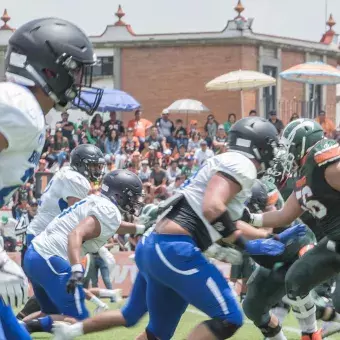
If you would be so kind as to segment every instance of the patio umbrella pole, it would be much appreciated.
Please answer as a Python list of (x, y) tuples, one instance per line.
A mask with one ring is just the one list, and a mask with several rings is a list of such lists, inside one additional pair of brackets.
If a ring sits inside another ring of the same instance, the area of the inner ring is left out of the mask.
[(241, 117), (244, 118), (244, 96), (242, 88), (240, 94), (241, 92)]

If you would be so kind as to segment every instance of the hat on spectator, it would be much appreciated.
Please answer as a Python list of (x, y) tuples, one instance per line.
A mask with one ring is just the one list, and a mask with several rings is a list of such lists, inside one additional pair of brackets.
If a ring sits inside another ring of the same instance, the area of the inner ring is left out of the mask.
[(148, 160), (144, 160), (140, 163), (143, 165), (148, 165), (148, 163), (149, 165)]
[(89, 123), (89, 120), (84, 118), (85, 119), (81, 119), (83, 120), (81, 121), (83, 125), (84, 123), (87, 124)]
[(56, 128), (56, 132), (62, 132), (62, 128), (61, 127), (57, 127), (59, 128)]
[(194, 160), (194, 159), (193, 155), (188, 155), (184, 158), (188, 161), (190, 161)]
[(4, 215), (3, 214), (1, 220), (3, 224), (7, 224), (8, 222), (8, 216)]
[(149, 150), (156, 150), (156, 148), (152, 143), (149, 147)]
[(164, 155), (168, 155), (168, 156), (172, 154), (172, 153), (170, 149), (166, 149), (164, 152)]
[(168, 115), (169, 114), (169, 110), (167, 109), (163, 109), (162, 114), (163, 115)]
[(207, 145), (207, 141), (206, 140), (202, 140), (200, 143), (200, 145)]
[(224, 126), (225, 125), (222, 124), (218, 125), (218, 129), (224, 130)]
[(276, 111), (272, 110), (274, 111), (270, 111), (269, 114), (271, 116), (277, 115)]
[(133, 128), (131, 127), (130, 127), (126, 130), (129, 132), (133, 132)]

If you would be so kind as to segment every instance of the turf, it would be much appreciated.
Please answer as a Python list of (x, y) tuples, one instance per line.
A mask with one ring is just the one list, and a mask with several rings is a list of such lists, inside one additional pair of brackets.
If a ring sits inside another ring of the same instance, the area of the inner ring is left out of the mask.
[[(139, 324), (138, 326), (128, 329), (122, 328), (88, 335), (78, 338), (81, 340), (133, 340), (144, 329), (147, 322), (147, 317), (145, 317)], [(173, 338), (175, 340), (184, 340), (194, 325), (206, 319), (202, 313), (190, 306), (187, 311), (183, 316), (181, 321)], [(263, 340), (263, 337), (259, 331), (248, 321), (246, 321), (245, 325), (236, 333), (232, 339), (239, 340)], [(288, 340), (300, 340), (300, 337), (298, 333), (298, 326), (293, 315), (290, 314), (284, 324), (285, 330), (285, 334)], [(35, 340), (41, 339), (42, 340), (52, 339), (51, 335), (44, 333), (38, 333), (32, 337)], [(334, 335), (327, 339), (331, 340), (340, 340), (340, 332), (339, 335)], [(118, 307), (112, 303), (111, 308), (114, 309)], [(90, 310), (92, 306), (93, 305), (89, 305)]]

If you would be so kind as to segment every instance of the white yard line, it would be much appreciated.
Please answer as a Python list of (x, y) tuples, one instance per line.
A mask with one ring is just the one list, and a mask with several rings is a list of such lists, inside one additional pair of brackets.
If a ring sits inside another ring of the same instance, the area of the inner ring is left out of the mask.
[[(285, 327), (284, 325), (283, 330), (286, 331), (296, 334), (300, 335), (301, 333), (301, 331), (297, 328), (286, 326)], [(206, 314), (198, 310), (194, 310), (194, 309), (189, 308), (185, 311), (191, 313), (191, 314), (195, 314), (204, 317), (206, 317)], [(249, 320), (245, 320), (245, 323), (250, 324), (252, 324), (253, 323)], [(327, 340), (332, 340), (332, 337), (328, 337)]]

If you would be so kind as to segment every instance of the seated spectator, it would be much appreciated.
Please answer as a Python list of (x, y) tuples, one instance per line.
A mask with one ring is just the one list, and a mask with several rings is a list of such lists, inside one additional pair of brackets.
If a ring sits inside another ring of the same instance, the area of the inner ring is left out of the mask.
[(70, 150), (73, 150), (75, 148), (76, 144), (74, 138), (73, 140), (73, 135), (75, 128), (75, 124), (72, 122), (68, 120), (69, 116), (68, 111), (67, 113), (66, 111), (61, 113), (62, 120), (58, 122), (57, 121), (57, 126), (62, 128), (62, 132), (63, 136), (67, 138), (69, 144)]
[(101, 116), (98, 112), (97, 114), (95, 114), (91, 121), (91, 126), (90, 124), (91, 131), (95, 132), (95, 135), (100, 137), (105, 130), (104, 124)]
[(119, 164), (116, 164), (116, 167), (119, 169), (123, 168), (125, 160), (130, 159), (130, 158), (134, 151), (138, 151), (140, 146), (139, 141), (137, 137), (133, 136), (133, 129), (128, 127), (127, 132), (127, 136), (122, 139), (122, 145), (121, 149), (122, 153)]
[(141, 167), (139, 171), (138, 172), (138, 176), (142, 182), (142, 183), (146, 183), (150, 181), (150, 177), (151, 171), (148, 166), (148, 162), (147, 160), (143, 160), (141, 163)]
[(223, 124), (225, 132), (227, 133), (225, 134), (228, 134), (230, 129), (231, 129), (232, 125), (236, 122), (236, 115), (234, 113), (230, 113), (228, 116), (228, 121)]
[(139, 173), (138, 172), (138, 171), (134, 166), (131, 160), (128, 160), (125, 165), (124, 168), (125, 169), (126, 169), (134, 173), (135, 174)]
[(110, 114), (110, 119), (104, 123), (105, 133), (107, 136), (112, 129), (116, 130), (117, 131), (120, 137), (121, 137), (124, 135), (125, 131), (123, 124), (124, 123), (120, 120), (117, 120), (116, 117), (116, 113), (115, 111), (111, 111)]
[(228, 138), (225, 132), (224, 126), (221, 123), (218, 128), (217, 135), (214, 137), (213, 142), (213, 149), (215, 153), (215, 155), (222, 153), (222, 151), (224, 148), (226, 142), (227, 144)]
[(105, 153), (105, 154), (109, 156), (113, 162), (115, 162), (117, 158), (117, 163), (119, 163), (120, 162), (121, 148), (122, 145), (120, 136), (119, 135), (117, 130), (114, 129), (110, 130), (105, 139), (104, 147)]
[(167, 109), (164, 109), (162, 113), (161, 117), (156, 120), (155, 125), (157, 127), (159, 136), (165, 138), (167, 146), (168, 145), (172, 150), (175, 146), (175, 141), (172, 136), (175, 129), (174, 124), (169, 118), (169, 113)]
[(298, 114), (297, 113), (293, 113), (290, 119), (290, 123), (291, 122), (300, 118)]
[(213, 139), (212, 139), (209, 137), (207, 132), (205, 131), (203, 131), (200, 133), (201, 141), (204, 140), (207, 142), (208, 148), (212, 148), (213, 146)]
[(77, 129), (78, 141), (79, 144), (95, 144), (96, 142), (96, 140), (92, 138), (90, 129), (88, 119), (83, 119), (81, 123), (78, 127)]
[(201, 166), (204, 162), (206, 160), (209, 158), (213, 157), (214, 155), (213, 151), (207, 147), (207, 142), (203, 140), (200, 144), (200, 148), (196, 150), (195, 155), (194, 153), (195, 165)]
[(159, 198), (165, 198), (166, 196), (166, 192), (167, 176), (166, 171), (162, 169), (159, 163), (155, 163), (150, 175), (150, 184), (151, 182), (150, 194), (153, 199), (157, 196)]
[(196, 132), (192, 132), (194, 133), (191, 133), (190, 138), (188, 144), (188, 152), (194, 152), (200, 147), (200, 143), (201, 139), (200, 133)]
[(179, 145), (178, 151), (179, 152), (174, 155), (174, 159), (177, 161), (178, 165), (178, 166), (181, 170), (182, 168), (186, 163), (186, 156), (189, 154), (187, 154), (185, 145), (181, 144), (183, 145)]
[(204, 131), (206, 131), (209, 138), (210, 137), (212, 139), (216, 136), (217, 132), (218, 125), (219, 125), (214, 116), (215, 115), (210, 114), (209, 116), (208, 114), (207, 120), (204, 127)]
[(194, 132), (199, 132), (198, 125), (198, 124), (197, 120), (191, 120), (189, 126), (187, 128), (187, 135), (192, 136), (190, 135)]
[(142, 110), (139, 109), (135, 111), (135, 117), (134, 119), (129, 121), (128, 124), (128, 128), (132, 128), (133, 130), (133, 136), (137, 137), (138, 138), (140, 143), (144, 143), (146, 135), (147, 135), (149, 129), (151, 128), (152, 124), (149, 120), (142, 118), (141, 119), (142, 114)]
[(149, 152), (145, 155), (145, 159), (147, 160), (150, 167), (152, 168), (157, 164), (161, 165), (162, 159), (162, 155), (160, 152), (156, 151), (155, 147), (152, 145), (150, 145), (149, 148)]
[(174, 152), (176, 152), (180, 145), (184, 145), (186, 149), (188, 146), (188, 138), (186, 134), (186, 132), (180, 131), (179, 131), (175, 140), (176, 142), (174, 150)]
[(177, 119), (175, 123), (175, 129), (173, 133), (173, 136), (177, 139), (179, 139), (181, 135), (182, 137), (188, 139), (187, 131), (186, 130), (183, 126), (183, 120), (181, 119)]
[(137, 174), (140, 169), (141, 165), (141, 155), (139, 151), (134, 151), (131, 158), (131, 165), (134, 170), (133, 172)]
[(69, 151), (69, 143), (67, 138), (62, 136), (62, 128), (58, 128), (56, 131), (51, 143), (48, 154), (47, 159), (51, 160), (54, 162), (58, 161), (59, 168), (61, 168), (63, 164), (66, 159), (67, 154)]
[(327, 138), (333, 138), (335, 131), (335, 125), (332, 120), (327, 117), (326, 116), (326, 112), (322, 110), (319, 114), (317, 118), (314, 120), (317, 122), (321, 125)]
[(116, 169), (115, 164), (112, 159), (110, 155), (105, 155), (106, 166), (105, 170), (105, 174), (106, 174)]
[(189, 178), (197, 171), (198, 167), (198, 166), (195, 165), (195, 161), (194, 156), (191, 155), (187, 155), (185, 158), (185, 165), (183, 166), (181, 170), (181, 174), (185, 176), (185, 178)]
[(45, 141), (43, 149), (40, 157), (45, 159), (48, 154), (48, 152), (51, 142), (51, 128), (50, 126), (46, 126), (46, 130)]
[(270, 111), (269, 114), (270, 117), (269, 117), (268, 121), (272, 123), (274, 125), (278, 132), (279, 135), (284, 128), (284, 125), (282, 121), (281, 120), (277, 118), (277, 114), (276, 111)]
[(164, 152), (166, 149), (167, 151), (166, 143), (166, 139), (158, 134), (158, 130), (156, 126), (152, 126), (150, 131), (150, 135), (144, 140), (151, 146), (151, 145), (156, 148), (157, 151)]
[(174, 182), (177, 176), (178, 176), (181, 174), (181, 170), (178, 168), (178, 164), (176, 160), (172, 160), (169, 167), (167, 168), (166, 173), (167, 173), (168, 183), (170, 184)]
[(170, 164), (173, 159), (172, 156), (171, 158), (172, 153), (170, 149), (167, 149), (163, 154), (161, 165), (162, 168), (166, 170)]
[(181, 185), (183, 184), (185, 180), (185, 176), (181, 175), (180, 175), (175, 178), (175, 179), (167, 188), (167, 194), (169, 197), (175, 194), (178, 189), (180, 189)]
[(48, 168), (47, 170), (47, 165), (48, 165), (46, 160), (44, 159), (40, 159), (39, 161), (38, 168), (34, 171), (37, 172), (50, 172)]

